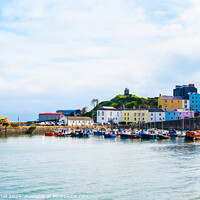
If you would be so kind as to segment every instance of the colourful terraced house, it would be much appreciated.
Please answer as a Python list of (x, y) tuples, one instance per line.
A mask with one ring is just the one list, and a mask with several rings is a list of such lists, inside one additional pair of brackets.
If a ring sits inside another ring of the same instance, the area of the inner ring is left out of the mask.
[(131, 110), (121, 110), (121, 122), (124, 123), (128, 124), (132, 124), (147, 123), (148, 121), (148, 110), (146, 109), (135, 109)]
[(158, 99), (158, 107), (164, 110), (172, 110), (185, 108), (184, 107), (185, 100), (181, 97), (175, 96), (167, 96), (163, 95), (165, 96), (160, 95)]

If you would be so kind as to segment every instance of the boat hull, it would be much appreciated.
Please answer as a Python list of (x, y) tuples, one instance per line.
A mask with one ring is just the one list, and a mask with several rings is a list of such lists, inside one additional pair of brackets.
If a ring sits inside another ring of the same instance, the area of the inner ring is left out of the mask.
[(137, 139), (141, 138), (141, 135), (130, 135), (130, 139)]
[(121, 134), (120, 137), (122, 139), (130, 139), (130, 136), (132, 135), (128, 134)]
[(57, 135), (53, 132), (45, 132), (45, 136), (55, 136)]

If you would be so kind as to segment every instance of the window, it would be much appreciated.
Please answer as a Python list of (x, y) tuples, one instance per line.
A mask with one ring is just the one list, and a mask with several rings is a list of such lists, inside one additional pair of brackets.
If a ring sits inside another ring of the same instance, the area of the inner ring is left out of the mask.
[(48, 119), (48, 115), (46, 118)]
[(136, 118), (133, 119), (136, 121)]
[(165, 103), (167, 103), (167, 100), (165, 100)]
[(102, 117), (102, 120), (104, 120), (104, 117)]
[(173, 100), (170, 102), (173, 103)]
[(173, 114), (176, 115), (176, 113)]
[(162, 120), (162, 118), (159, 118), (159, 120)]
[(144, 116), (144, 113), (142, 113), (142, 116)]
[(119, 112), (117, 112), (117, 116), (119, 116)]
[(151, 116), (153, 116), (153, 113), (151, 113)]
[(138, 116), (140, 116), (140, 113), (138, 113)]
[(112, 112), (110, 112), (110, 116), (112, 116)]
[(129, 113), (127, 113), (127, 116), (129, 116)]
[(165, 109), (166, 108), (169, 106), (165, 105)]
[(43, 119), (43, 117), (40, 118)]
[(185, 104), (187, 104), (187, 100), (185, 100)]
[(124, 117), (124, 120), (126, 120), (126, 117)]
[(136, 116), (136, 113), (134, 113), (134, 116)]
[(159, 116), (161, 116), (161, 113), (159, 113)]
[(170, 118), (173, 120), (173, 117)]
[(151, 121), (153, 121), (153, 118), (151, 118)]
[(140, 121), (140, 118), (137, 119)]
[(126, 116), (126, 113), (124, 113), (124, 116)]
[(100, 116), (100, 112), (98, 110), (98, 116)]
[(169, 117), (171, 114), (172, 113), (169, 113)]
[(141, 119), (144, 121), (144, 118)]
[(127, 117), (127, 120), (129, 120), (129, 117)]
[(187, 108), (187, 105), (185, 105), (185, 108)]
[(191, 98), (194, 99), (194, 97)]
[(102, 116), (104, 116), (104, 111), (102, 111)]

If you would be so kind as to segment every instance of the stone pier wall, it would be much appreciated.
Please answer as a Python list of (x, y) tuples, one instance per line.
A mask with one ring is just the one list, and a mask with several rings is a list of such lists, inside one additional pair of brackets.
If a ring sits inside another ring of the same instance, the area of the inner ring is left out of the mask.
[(184, 119), (169, 121), (159, 122), (153, 123), (155, 122), (143, 124), (142, 127), (143, 128), (149, 128), (168, 129), (187, 130), (195, 130), (200, 129), (200, 117), (195, 117), (197, 118), (192, 118)]

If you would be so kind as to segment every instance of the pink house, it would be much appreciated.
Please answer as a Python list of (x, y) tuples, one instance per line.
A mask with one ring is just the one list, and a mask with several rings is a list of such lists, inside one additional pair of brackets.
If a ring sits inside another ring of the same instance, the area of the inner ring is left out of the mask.
[(195, 113), (194, 111), (188, 111), (190, 110), (185, 111), (187, 110), (180, 110), (182, 109), (178, 110), (178, 119), (189, 118), (193, 118)]

